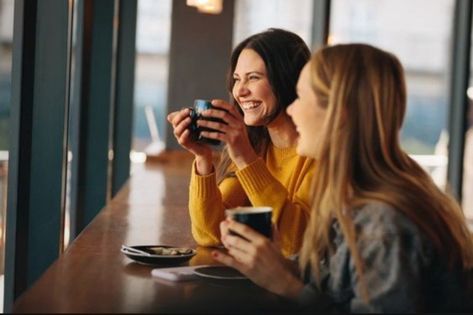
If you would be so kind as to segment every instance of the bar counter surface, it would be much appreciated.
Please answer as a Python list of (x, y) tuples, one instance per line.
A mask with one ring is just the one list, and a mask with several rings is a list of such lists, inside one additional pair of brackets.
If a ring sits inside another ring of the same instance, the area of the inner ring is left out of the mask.
[(13, 311), (23, 313), (29, 312), (64, 313), (203, 313), (276, 313), (283, 312), (281, 301), (275, 296), (259, 288), (248, 281), (222, 280), (218, 282), (201, 279), (183, 282), (172, 282), (152, 277), (151, 270), (156, 267), (135, 263), (120, 252), (121, 245), (161, 245), (166, 244), (197, 248), (197, 254), (189, 261), (189, 265), (215, 264), (210, 255), (210, 249), (196, 246), (191, 236), (188, 209), (188, 187), (191, 159), (184, 155), (177, 153), (158, 163), (133, 164), (131, 179), (115, 197), (68, 247), (55, 263), (40, 277), (37, 282), (16, 300)]

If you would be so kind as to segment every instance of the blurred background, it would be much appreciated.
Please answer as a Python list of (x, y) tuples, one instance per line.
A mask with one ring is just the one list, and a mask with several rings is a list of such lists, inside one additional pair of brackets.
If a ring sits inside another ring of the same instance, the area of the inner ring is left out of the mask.
[[(369, 43), (392, 52), (397, 55), (405, 67), (408, 89), (408, 109), (402, 132), (402, 147), (426, 169), (440, 188), (445, 190), (448, 159), (448, 125), (450, 72), (452, 55), (452, 34), (455, 0), (331, 0), (328, 44), (355, 42)], [(146, 157), (146, 150), (153, 146), (159, 150), (165, 148), (167, 123), (165, 118), (169, 108), (184, 107), (191, 104), (168, 104), (168, 86), (173, 0), (138, 0), (134, 105), (133, 124), (132, 161), (136, 163), (143, 162)], [(314, 0), (234, 0), (233, 46), (248, 36), (271, 27), (288, 29), (298, 34), (312, 47), (313, 10)], [(14, 0), (0, 0), (0, 274), (3, 274), (3, 253), (9, 139), (9, 119), (10, 113), (12, 69), (12, 52)], [(469, 129), (466, 136), (464, 160), (462, 207), (468, 219), (473, 221), (473, 108), (473, 86), (466, 91), (470, 100)], [(188, 78), (179, 79), (179, 84), (185, 85)], [(67, 235), (64, 241), (67, 247), (68, 241)]]

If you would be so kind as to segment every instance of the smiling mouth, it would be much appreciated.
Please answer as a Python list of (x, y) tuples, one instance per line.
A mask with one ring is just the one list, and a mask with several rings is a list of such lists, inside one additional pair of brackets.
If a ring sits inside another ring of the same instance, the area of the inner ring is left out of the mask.
[(241, 106), (244, 111), (248, 111), (253, 110), (257, 108), (261, 105), (261, 102), (252, 101), (250, 102), (243, 102), (242, 101)]

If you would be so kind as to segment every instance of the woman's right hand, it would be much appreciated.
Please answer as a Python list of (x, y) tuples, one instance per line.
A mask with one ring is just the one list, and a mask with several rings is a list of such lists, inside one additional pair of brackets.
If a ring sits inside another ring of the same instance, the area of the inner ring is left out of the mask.
[(210, 146), (196, 142), (191, 140), (189, 126), (191, 122), (190, 111), (188, 107), (181, 110), (173, 112), (168, 114), (167, 119), (171, 124), (173, 128), (173, 133), (178, 143), (185, 149), (195, 155), (196, 159), (196, 170), (199, 175), (206, 175), (213, 172), (212, 153)]
[[(220, 223), (221, 239), (223, 244), (227, 250), (227, 253), (220, 251), (212, 251), (212, 258), (228, 266), (235, 268), (245, 275), (256, 284), (276, 294), (290, 298), (296, 298), (300, 293), (304, 285), (294, 272), (294, 269), (288, 261), (282, 255), (278, 246), (267, 238), (246, 225), (242, 224), (230, 219), (228, 219)], [(229, 232), (232, 231), (240, 236), (235, 235)]]

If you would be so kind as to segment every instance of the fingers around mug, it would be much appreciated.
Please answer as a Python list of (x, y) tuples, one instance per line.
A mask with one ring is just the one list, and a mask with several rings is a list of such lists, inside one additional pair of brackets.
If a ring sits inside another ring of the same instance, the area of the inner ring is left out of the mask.
[(174, 128), (173, 132), (176, 137), (180, 137), (184, 131), (188, 130), (188, 128), (191, 123), (191, 119), (190, 117), (186, 117), (178, 123)]
[(214, 118), (222, 120), (225, 124), (233, 126), (243, 122), (242, 118), (232, 113), (230, 113), (226, 111), (218, 109), (208, 109), (202, 112), (202, 116)]
[(228, 124), (219, 122), (201, 119), (200, 119), (197, 121), (197, 125), (200, 127), (204, 127), (209, 128), (222, 133), (226, 133), (227, 132), (229, 128)]
[(236, 117), (241, 117), (241, 113), (238, 111), (236, 107), (223, 100), (219, 99), (216, 99), (212, 100), (212, 105), (217, 108), (220, 109), (222, 109), (227, 112)]
[(190, 116), (190, 110), (189, 108), (185, 108), (181, 110), (174, 115), (173, 115), (171, 123), (172, 123), (173, 127), (176, 127), (181, 121)]
[(176, 134), (176, 138), (179, 144), (185, 148), (187, 148), (192, 145), (192, 141), (190, 137), (190, 133), (189, 129), (185, 129), (178, 137)]
[(254, 247), (252, 243), (245, 239), (240, 236), (228, 234), (222, 238), (226, 248), (230, 251), (231, 250), (235, 252), (236, 253), (243, 255), (250, 255), (255, 253), (256, 252)]
[(217, 131), (201, 131), (200, 134), (202, 137), (212, 139), (219, 140), (224, 142), (228, 142), (226, 140), (225, 134), (221, 132)]
[(234, 106), (233, 106), (227, 102), (221, 99), (213, 99), (211, 102), (213, 107), (214, 107), (228, 111), (230, 111), (231, 112), (234, 108)]
[(228, 234), (229, 230), (228, 232), (228, 221), (226, 220), (222, 220), (224, 221), (221, 221), (219, 225), (220, 231), (222, 237)]
[(173, 123), (172, 122), (174, 118), (179, 112), (180, 111), (176, 111), (169, 113), (167, 116), (167, 120), (169, 123)]
[(267, 239), (267, 238), (253, 229), (246, 225), (235, 221), (230, 219), (228, 225), (228, 229), (233, 231), (238, 234), (242, 236), (251, 242), (263, 241)]

